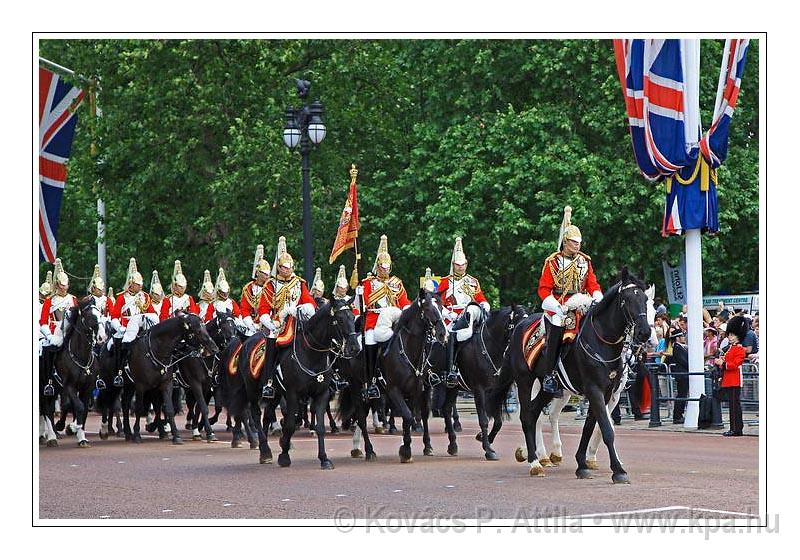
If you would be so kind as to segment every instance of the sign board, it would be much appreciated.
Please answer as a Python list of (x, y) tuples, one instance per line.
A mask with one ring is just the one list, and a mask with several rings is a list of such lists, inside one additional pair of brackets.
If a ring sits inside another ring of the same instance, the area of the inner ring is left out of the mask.
[(703, 307), (710, 310), (716, 310), (720, 301), (722, 301), (725, 308), (743, 309), (746, 313), (751, 314), (759, 310), (759, 294), (742, 294), (740, 295), (728, 295), (722, 296), (718, 295), (706, 296), (703, 297)]

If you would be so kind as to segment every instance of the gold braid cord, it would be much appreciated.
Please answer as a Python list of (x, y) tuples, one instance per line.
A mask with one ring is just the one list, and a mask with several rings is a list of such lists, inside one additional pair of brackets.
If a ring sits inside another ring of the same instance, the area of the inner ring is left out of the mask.
[(277, 292), (273, 295), (273, 306), (272, 304), (273, 313), (276, 313), (284, 307), (290, 295), (290, 293), (300, 280), (299, 278), (295, 276), (291, 279)]
[(554, 280), (555, 287), (564, 293), (573, 292), (582, 292), (582, 278), (580, 269), (578, 265), (578, 257), (576, 256), (567, 266), (562, 269), (556, 270), (554, 264), (555, 258), (548, 263)]
[(367, 308), (373, 308), (375, 303), (379, 301), (386, 296), (391, 306), (396, 306), (397, 297), (400, 290), (395, 291), (390, 288), (389, 285), (395, 279), (402, 289), (402, 283), (396, 277), (392, 277), (385, 282), (382, 282), (381, 287), (371, 292), (367, 302)]

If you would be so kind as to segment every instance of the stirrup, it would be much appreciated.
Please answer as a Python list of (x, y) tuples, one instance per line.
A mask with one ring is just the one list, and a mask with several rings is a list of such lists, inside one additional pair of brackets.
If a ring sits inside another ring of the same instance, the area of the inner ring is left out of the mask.
[(350, 386), (349, 382), (341, 380), (336, 377), (332, 378), (330, 383), (334, 391), (340, 391)]
[(96, 389), (101, 390), (105, 390), (107, 387), (105, 383), (102, 379), (98, 378), (96, 381)]
[(362, 390), (362, 399), (366, 400), (380, 399), (380, 391), (377, 385), (373, 383), (368, 387)]
[(55, 395), (55, 391), (52, 382), (50, 382), (44, 387), (43, 391), (43, 395), (47, 397), (51, 397)]
[(270, 385), (264, 385), (262, 388), (262, 398), (264, 398), (270, 400), (275, 398), (275, 388)]
[(435, 372), (433, 371), (429, 371), (429, 382), (431, 387), (434, 387), (440, 384), (442, 381), (441, 377)]
[(546, 375), (542, 383), (542, 391), (547, 394), (551, 395), (554, 397), (559, 398), (563, 396), (563, 389), (561, 388), (555, 373), (551, 373)]
[(124, 385), (124, 380), (122, 375), (120, 374), (119, 374), (114, 377), (112, 384), (114, 387), (123, 387)]
[(458, 385), (459, 379), (459, 373), (455, 370), (450, 370), (446, 377), (445, 383), (448, 388), (454, 388)]

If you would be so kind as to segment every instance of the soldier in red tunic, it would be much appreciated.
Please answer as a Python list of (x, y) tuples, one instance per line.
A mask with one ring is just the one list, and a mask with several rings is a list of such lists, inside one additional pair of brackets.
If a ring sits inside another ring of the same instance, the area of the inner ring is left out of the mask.
[(154, 270), (151, 278), (150, 301), (150, 305), (146, 313), (154, 314), (156, 318), (157, 323), (160, 319), (161, 311), (164, 301), (164, 292), (157, 270)]
[(570, 312), (575, 311), (585, 312), (592, 303), (602, 300), (603, 295), (593, 270), (591, 258), (580, 250), (582, 239), (580, 231), (577, 227), (571, 224), (571, 208), (567, 206), (564, 213), (559, 244), (559, 251), (550, 255), (545, 261), (539, 283), (538, 294), (542, 301), (547, 331), (546, 344), (542, 358), (546, 365), (547, 373), (543, 383), (543, 391), (559, 398), (563, 393), (555, 373), (562, 336), (566, 326), (571, 329), (575, 326)]
[(263, 288), (270, 278), (270, 265), (263, 257), (264, 253), (263, 249), (263, 245), (259, 244), (256, 250), (251, 279), (242, 289), (240, 309), (243, 323), (246, 329), (246, 335), (250, 336), (256, 333), (259, 327), (255, 324), (259, 317), (258, 309)]
[(454, 387), (458, 382), (458, 373), (454, 360), (456, 342), (464, 342), (471, 338), (475, 322), (483, 314), (489, 315), (490, 306), (476, 278), (466, 273), (468, 262), (463, 250), (461, 237), (457, 237), (455, 243), (451, 259), (451, 266), (449, 275), (441, 279), (437, 291), (445, 308), (442, 314), (449, 327), (450, 335), (448, 339), (448, 367), (446, 380), (447, 386)]
[(729, 348), (723, 357), (714, 360), (716, 365), (723, 368), (723, 373), (720, 388), (727, 393), (729, 408), (729, 415), (730, 429), (722, 436), (743, 436), (743, 429), (742, 408), (740, 399), (743, 382), (743, 378), (740, 367), (744, 362), (747, 353), (741, 342), (747, 334), (748, 328), (746, 321), (743, 316), (734, 316), (727, 322), (726, 331), (730, 344)]
[(311, 317), (316, 309), (316, 304), (309, 292), (305, 280), (295, 275), (293, 258), (286, 250), (286, 239), (281, 235), (278, 245), (276, 261), (274, 267), (276, 274), (264, 287), (258, 309), (260, 323), (270, 332), (267, 343), (267, 363), (265, 371), (266, 377), (262, 392), (264, 398), (271, 399), (275, 397), (273, 382), (278, 363), (277, 356), (277, 338), (291, 340), (294, 335), (295, 320), (303, 321)]
[(210, 270), (205, 270), (203, 282), (199, 293), (198, 314), (205, 323), (206, 323), (213, 319), (214, 315), (214, 301), (215, 287), (211, 280)]
[(396, 276), (390, 275), (392, 261), (388, 249), (388, 241), (386, 235), (382, 235), (379, 246), (378, 253), (370, 276), (364, 279), (359, 287), (359, 294), (363, 299), (366, 314), (364, 327), (366, 348), (364, 349), (370, 383), (369, 387), (365, 387), (364, 395), (369, 399), (381, 398), (377, 384), (376, 365), (378, 344), (389, 340), (393, 334), (392, 325), (398, 319), (401, 312), (411, 304), (401, 280)]
[(187, 285), (187, 279), (183, 274), (180, 260), (175, 260), (171, 289), (171, 295), (165, 299), (161, 309), (160, 320), (163, 321), (174, 316), (176, 312), (182, 311), (199, 315), (199, 309), (191, 295), (185, 293)]
[(230, 287), (227, 281), (223, 268), (218, 268), (218, 274), (215, 286), (215, 299), (213, 303), (215, 317), (217, 313), (226, 312), (231, 314), (237, 326), (243, 327), (241, 320), (241, 313), (240, 308), (237, 302), (229, 297), (230, 291)]
[[(151, 307), (150, 298), (148, 294), (142, 290), (143, 284), (143, 276), (139, 273), (135, 258), (130, 258), (125, 288), (117, 297), (112, 314), (111, 324), (116, 330), (113, 344), (117, 373), (113, 381), (114, 387), (120, 387), (123, 383), (122, 372), (130, 352), (130, 344), (136, 337), (145, 315)], [(149, 320), (158, 319), (151, 313)]]
[(43, 366), (47, 372), (48, 384), (44, 390), (45, 396), (53, 396), (55, 392), (51, 377), (57, 349), (63, 344), (64, 327), (62, 325), (69, 308), (79, 305), (74, 295), (68, 293), (69, 279), (63, 268), (60, 258), (55, 261), (54, 275), (53, 279), (55, 290), (43, 303), (40, 315), (40, 332), (44, 339), (42, 344)]

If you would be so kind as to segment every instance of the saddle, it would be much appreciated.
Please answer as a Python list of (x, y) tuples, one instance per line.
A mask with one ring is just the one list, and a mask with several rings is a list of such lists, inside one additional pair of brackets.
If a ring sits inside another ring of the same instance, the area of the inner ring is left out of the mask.
[[(527, 329), (523, 335), (522, 340), (522, 347), (523, 355), (530, 370), (533, 371), (536, 361), (541, 354), (545, 344), (546, 334), (544, 318), (542, 317), (532, 323)], [(581, 315), (571, 311), (565, 323), (565, 328), (562, 337), (562, 345), (566, 345), (572, 342), (576, 337), (580, 327)]]

